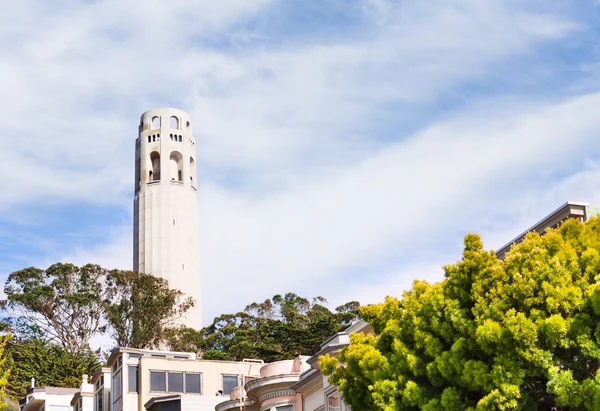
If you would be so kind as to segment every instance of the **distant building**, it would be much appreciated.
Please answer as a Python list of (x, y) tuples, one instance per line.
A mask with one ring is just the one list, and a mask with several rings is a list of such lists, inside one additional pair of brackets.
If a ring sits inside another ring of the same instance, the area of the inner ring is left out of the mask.
[(246, 411), (296, 411), (301, 409), (301, 405), (297, 405), (302, 398), (291, 387), (299, 380), (301, 373), (309, 368), (306, 362), (307, 357), (300, 356), (293, 360), (287, 360), (270, 363), (261, 367), (259, 378), (252, 379), (237, 387), (230, 393), (231, 399), (216, 405), (215, 411), (236, 411), (242, 409)]
[(573, 218), (577, 219), (582, 222), (586, 221), (591, 217), (600, 213), (600, 207), (592, 206), (589, 203), (568, 201), (551, 213), (520, 234), (512, 240), (497, 250), (496, 254), (499, 259), (503, 260), (512, 246), (521, 243), (528, 232), (538, 232), (541, 236), (547, 228), (555, 228), (568, 219)]
[[(111, 370), (111, 385), (110, 408), (104, 407), (105, 411), (163, 410), (182, 409), (205, 410), (214, 410), (215, 405), (223, 401), (224, 397), (228, 398), (232, 389), (239, 385), (239, 376), (244, 375), (256, 378), (263, 363), (261, 360), (245, 362), (200, 360), (192, 353), (167, 352), (121, 348), (112, 352), (107, 364)], [(194, 404), (194, 408), (179, 408), (188, 403)], [(174, 401), (180, 407), (174, 407)]]
[(73, 388), (39, 387), (32, 387), (27, 390), (26, 397), (20, 403), (20, 409), (23, 411), (71, 411), (71, 399), (81, 390)]

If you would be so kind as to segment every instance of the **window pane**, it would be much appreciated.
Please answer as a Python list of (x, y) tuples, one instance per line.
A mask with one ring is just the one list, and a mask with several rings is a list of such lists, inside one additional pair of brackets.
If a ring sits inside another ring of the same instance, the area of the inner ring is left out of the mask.
[(150, 374), (150, 382), (151, 388), (150, 386), (151, 391), (160, 392), (165, 392), (166, 390), (166, 376), (164, 371), (151, 371)]
[(138, 366), (131, 366), (131, 364), (128, 368), (128, 391), (131, 393), (138, 393)]
[(341, 409), (341, 400), (340, 393), (338, 392), (334, 392), (328, 396), (327, 407), (328, 405), (327, 411), (340, 411)]
[(112, 390), (113, 394), (113, 403), (114, 403), (119, 399), (121, 398), (122, 394), (122, 386), (121, 371), (119, 371), (113, 375), (113, 382), (112, 380), (113, 388)]
[(168, 375), (168, 390), (169, 392), (178, 393), (183, 393), (183, 373), (177, 373), (169, 372)]
[(200, 374), (198, 374), (186, 373), (185, 379), (186, 389), (186, 393), (193, 393), (200, 394), (201, 392), (200, 378)]
[(96, 393), (96, 401), (95, 399), (96, 406), (95, 411), (104, 411), (103, 406), (103, 393), (104, 392), (100, 391)]
[(225, 395), (229, 395), (229, 394), (233, 388), (237, 387), (238, 383), (237, 382), (237, 376), (223, 376), (223, 391)]

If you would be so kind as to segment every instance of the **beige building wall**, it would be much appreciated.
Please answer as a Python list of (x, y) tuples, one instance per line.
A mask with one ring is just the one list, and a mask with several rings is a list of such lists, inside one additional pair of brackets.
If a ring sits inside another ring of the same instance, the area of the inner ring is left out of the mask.
[(148, 110), (142, 115), (136, 142), (135, 159), (134, 236), (134, 270), (158, 276), (167, 280), (171, 288), (179, 289), (195, 300), (195, 306), (180, 323), (199, 330), (202, 326), (201, 297), (201, 281), (199, 269), (199, 220), (196, 163), (196, 143), (192, 133), (192, 124), (188, 114), (181, 110), (170, 108)]
[[(120, 348), (111, 355), (108, 362), (111, 372), (111, 391), (110, 402), (105, 404), (105, 410), (120, 411), (146, 411), (145, 405), (153, 398), (181, 396), (183, 400), (204, 406), (211, 404), (213, 410), (215, 404), (229, 399), (229, 395), (222, 395), (216, 396), (219, 390), (223, 390), (223, 375), (229, 375), (238, 377), (242, 374), (251, 378), (258, 378), (262, 362), (249, 363), (228, 361), (199, 360), (194, 353), (185, 353), (125, 348)], [(152, 391), (150, 380), (150, 371), (201, 374), (200, 385), (201, 393), (185, 393), (169, 391), (168, 382), (168, 374), (164, 374), (167, 380), (167, 386), (165, 391)], [(130, 384), (130, 379), (137, 376), (137, 383)], [(114, 409), (107, 408), (107, 404), (115, 404)], [(121, 385), (120, 391), (115, 389), (115, 385)], [(137, 390), (130, 391), (129, 387), (137, 387)]]
[(201, 373), (201, 389), (202, 393), (199, 395), (214, 397), (219, 390), (223, 390), (223, 375), (238, 375), (242, 373), (251, 373), (250, 375), (258, 376), (259, 369), (258, 365), (251, 366), (237, 362), (224, 361), (192, 360), (161, 359), (148, 357), (144, 357), (139, 360), (140, 378), (140, 394), (138, 400), (139, 409), (144, 410), (143, 405), (153, 397), (166, 395), (166, 393), (153, 393), (150, 389), (150, 371), (194, 372), (195, 373)]
[(309, 393), (304, 394), (303, 410), (308, 411), (313, 411), (321, 409), (324, 407), (324, 400), (325, 400), (322, 388), (322, 386), (317, 387), (320, 388), (313, 391)]

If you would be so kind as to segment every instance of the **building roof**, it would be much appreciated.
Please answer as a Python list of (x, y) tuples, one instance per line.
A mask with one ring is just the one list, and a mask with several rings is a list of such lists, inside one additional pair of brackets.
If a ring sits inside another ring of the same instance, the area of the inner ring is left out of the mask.
[[(46, 387), (34, 387), (27, 390), (26, 397), (19, 402), (22, 411), (37, 410), (45, 403), (47, 396), (63, 396), (71, 398), (80, 391), (79, 388)], [(35, 397), (39, 395), (39, 398)]]
[(554, 228), (564, 221), (569, 218), (578, 218), (587, 219), (586, 208), (591, 206), (590, 204), (585, 202), (567, 201), (555, 210), (530, 227), (497, 250), (496, 254), (499, 259), (503, 259), (506, 254), (514, 244), (520, 243), (529, 232), (535, 232), (542, 234), (548, 228)]

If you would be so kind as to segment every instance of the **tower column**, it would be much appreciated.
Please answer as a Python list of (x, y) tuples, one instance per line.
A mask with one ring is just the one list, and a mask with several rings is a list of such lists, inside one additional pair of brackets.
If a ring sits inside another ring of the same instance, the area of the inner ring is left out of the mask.
[(181, 322), (181, 324), (198, 329), (202, 327), (201, 304), (201, 281), (199, 269), (199, 226), (195, 139), (192, 133), (192, 124), (188, 114), (181, 110), (172, 108), (161, 108), (147, 111), (141, 117), (135, 155), (134, 240), (134, 270), (161, 277), (167, 280), (171, 288), (178, 289), (195, 300), (195, 305)]

